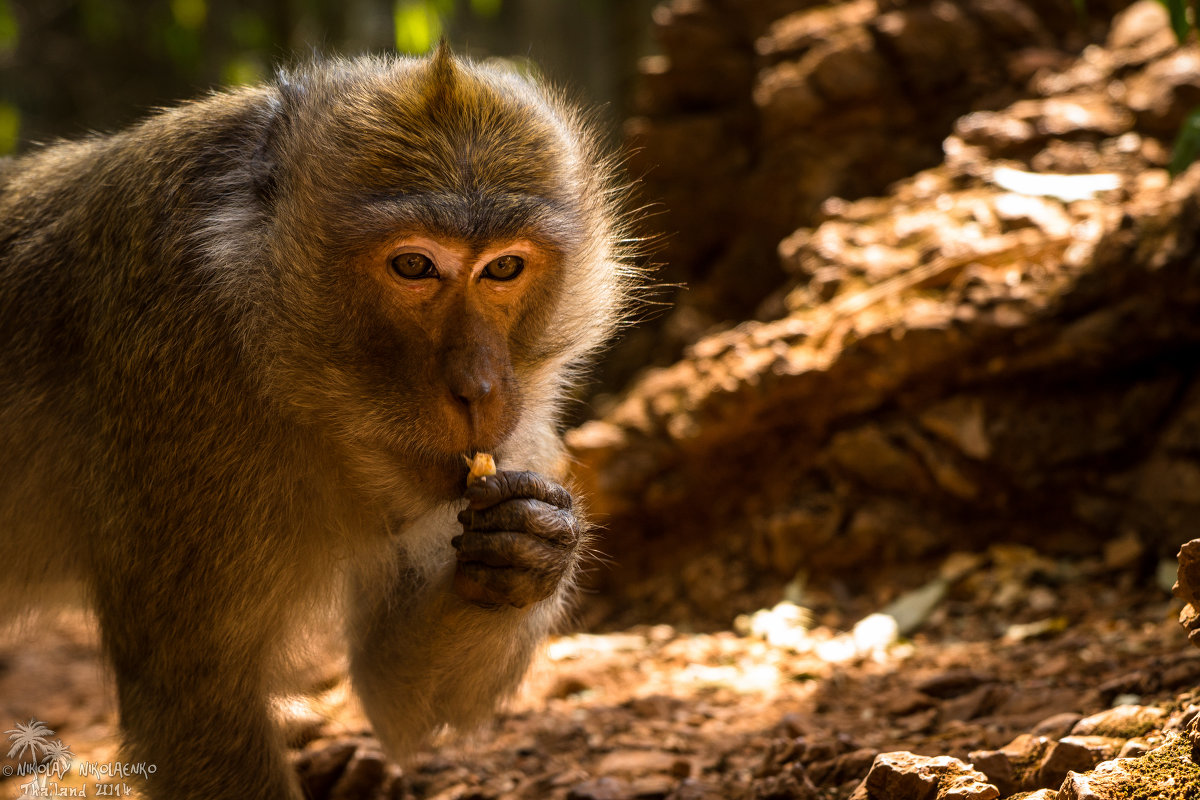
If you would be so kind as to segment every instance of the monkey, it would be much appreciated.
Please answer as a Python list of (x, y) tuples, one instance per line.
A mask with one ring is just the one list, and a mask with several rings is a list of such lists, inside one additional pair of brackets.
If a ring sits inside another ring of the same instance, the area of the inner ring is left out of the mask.
[[(558, 420), (580, 370), (623, 322), (638, 279), (617, 167), (589, 116), (538, 80), (457, 56), (444, 43), (429, 56), (334, 57), (288, 68), (263, 85), (227, 90), (162, 110), (121, 131), (38, 146), (0, 168), (0, 555), (6, 567), (0, 586), (9, 609), (64, 581), (83, 585), (115, 683), (125, 759), (156, 767), (141, 789), (154, 800), (301, 798), (269, 700), (294, 631), (327, 607), (340, 614), (353, 685), (381, 743), (398, 758), (424, 745), (437, 730), (477, 726), (520, 683), (533, 652), (567, 606), (587, 545), (588, 531), (566, 482)], [(498, 474), (467, 487), (464, 455), (494, 453)]]

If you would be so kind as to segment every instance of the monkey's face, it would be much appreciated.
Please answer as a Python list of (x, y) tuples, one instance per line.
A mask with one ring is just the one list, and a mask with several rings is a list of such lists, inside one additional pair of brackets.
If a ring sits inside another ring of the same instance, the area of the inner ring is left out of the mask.
[(545, 337), (542, 328), (562, 277), (558, 254), (528, 239), (517, 238), (476, 244), (460, 239), (422, 233), (400, 233), (354, 256), (340, 271), (348, 282), (326, 302), (327, 316), (341, 331), (329, 331), (343, 377), (357, 386), (338, 410), (343, 431), (409, 484), (416, 483), (435, 496), (449, 500), (463, 493), (464, 455), (501, 450), (521, 417), (528, 383), (537, 369), (539, 357), (531, 343)]
[(623, 276), (613, 260), (613, 226), (605, 167), (592, 139), (554, 98), (529, 82), (445, 59), (437, 63), (399, 62), (393, 74), (350, 75), (325, 85), (318, 76), (280, 96), (281, 126), (269, 144), (270, 245), (272, 290), (283, 294), (274, 318), (261, 325), (273, 396), (319, 424), (346, 456), (348, 466), (385, 497), (416, 482), (424, 497), (461, 497), (465, 476), (463, 457), (481, 449), (501, 456), (517, 429), (539, 436), (553, 426), (558, 398), (573, 366), (608, 335), (623, 299)]

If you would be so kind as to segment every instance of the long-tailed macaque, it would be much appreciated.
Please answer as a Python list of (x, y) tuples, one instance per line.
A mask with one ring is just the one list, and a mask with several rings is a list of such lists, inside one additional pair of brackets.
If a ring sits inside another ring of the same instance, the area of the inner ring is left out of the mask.
[[(0, 555), (8, 607), (49, 581), (81, 579), (98, 618), (117, 684), (126, 759), (156, 765), (143, 790), (155, 800), (300, 797), (267, 701), (292, 632), (322, 605), (344, 609), (352, 679), (380, 739), (395, 754), (413, 750), (439, 725), (471, 726), (519, 683), (533, 650), (559, 612), (579, 563), (583, 533), (563, 481), (557, 423), (560, 403), (579, 366), (613, 331), (632, 283), (611, 165), (577, 111), (525, 77), (458, 59), (444, 46), (427, 59), (368, 58), (320, 63), (282, 74), (274, 84), (217, 94), (158, 113), (123, 132), (45, 146), (0, 166)], [(501, 472), (467, 489), (464, 455), (493, 452)]]

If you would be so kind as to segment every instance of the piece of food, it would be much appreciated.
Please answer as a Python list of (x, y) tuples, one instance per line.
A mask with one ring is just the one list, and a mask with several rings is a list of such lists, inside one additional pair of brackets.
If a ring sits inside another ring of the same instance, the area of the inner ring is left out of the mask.
[(480, 452), (475, 454), (473, 459), (468, 460), (469, 467), (468, 484), (484, 479), (489, 476), (495, 475), (497, 471), (493, 456), (487, 453)]

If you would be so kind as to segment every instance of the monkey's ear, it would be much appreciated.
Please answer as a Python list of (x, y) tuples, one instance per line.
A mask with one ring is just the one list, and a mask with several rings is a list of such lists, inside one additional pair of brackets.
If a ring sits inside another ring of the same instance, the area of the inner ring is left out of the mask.
[(269, 206), (274, 202), (278, 180), (278, 171), (282, 162), (280, 151), (286, 132), (291, 127), (297, 108), (307, 94), (307, 87), (303, 80), (280, 70), (277, 77), (278, 96), (269, 98), (266, 108), (266, 118), (260, 131), (257, 144), (251, 157), (250, 167), (254, 192), (263, 203)]

